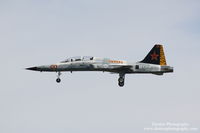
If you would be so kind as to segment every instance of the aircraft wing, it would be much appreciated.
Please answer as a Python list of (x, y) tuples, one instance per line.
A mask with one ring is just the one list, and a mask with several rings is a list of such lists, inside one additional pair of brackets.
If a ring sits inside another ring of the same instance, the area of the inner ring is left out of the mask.
[(121, 71), (125, 72), (129, 72), (133, 70), (131, 68), (134, 66), (130, 65), (112, 65), (113, 67), (112, 71), (113, 70), (115, 72), (123, 72)]

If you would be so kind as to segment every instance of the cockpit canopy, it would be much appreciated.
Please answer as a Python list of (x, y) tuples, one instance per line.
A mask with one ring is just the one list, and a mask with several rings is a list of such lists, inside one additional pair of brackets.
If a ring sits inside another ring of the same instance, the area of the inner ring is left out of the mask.
[(65, 60), (60, 63), (70, 62), (81, 61), (90, 61), (94, 59), (94, 57), (90, 56), (75, 56), (77, 57), (72, 57), (68, 58)]

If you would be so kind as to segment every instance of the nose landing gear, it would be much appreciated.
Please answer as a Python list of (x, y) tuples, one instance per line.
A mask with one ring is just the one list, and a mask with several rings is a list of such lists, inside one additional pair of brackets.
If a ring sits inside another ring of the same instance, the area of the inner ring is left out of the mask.
[(60, 77), (59, 79), (58, 77), (56, 80), (57, 83), (60, 83), (61, 81)]
[(58, 83), (62, 82), (61, 81), (60, 77), (61, 73), (61, 72), (58, 72), (58, 75), (56, 81)]
[(124, 86), (125, 78), (125, 73), (121, 73), (119, 75), (118, 84), (121, 88), (122, 87)]

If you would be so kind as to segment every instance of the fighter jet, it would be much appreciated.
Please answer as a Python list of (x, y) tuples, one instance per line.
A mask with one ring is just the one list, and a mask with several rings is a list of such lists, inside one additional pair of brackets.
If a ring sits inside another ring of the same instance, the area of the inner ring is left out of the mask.
[(33, 67), (25, 68), (28, 70), (38, 71), (43, 72), (55, 72), (57, 73), (57, 77), (56, 82), (59, 83), (61, 82), (60, 75), (61, 77), (61, 72), (67, 71), (71, 72), (76, 71), (98, 71), (114, 73), (119, 74), (118, 83), (119, 87), (123, 87), (125, 82), (125, 74), (149, 74), (162, 75), (165, 73), (169, 73), (173, 72), (173, 67), (167, 65), (165, 57), (164, 52), (163, 46), (159, 44), (156, 44), (146, 56), (142, 61), (134, 62), (129, 62), (122, 60), (116, 60), (107, 58), (103, 58), (88, 56), (84, 56), (72, 57), (65, 60), (56, 64), (44, 65)]

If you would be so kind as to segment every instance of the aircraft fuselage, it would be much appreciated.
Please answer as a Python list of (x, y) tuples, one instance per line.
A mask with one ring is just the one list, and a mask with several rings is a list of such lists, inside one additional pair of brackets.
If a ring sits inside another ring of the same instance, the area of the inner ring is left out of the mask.
[(87, 56), (81, 56), (69, 58), (66, 60), (59, 63), (39, 66), (26, 68), (28, 70), (38, 71), (43, 72), (58, 72), (58, 77), (56, 81), (58, 82), (62, 81), (60, 79), (61, 72), (68, 71), (72, 72), (75, 71), (101, 71), (105, 72), (118, 73), (119, 75), (119, 86), (123, 86), (124, 84), (125, 74), (138, 73), (147, 73), (159, 75), (163, 75), (164, 73), (168, 73), (173, 72), (173, 67), (167, 65), (166, 62), (162, 45), (155, 45), (149, 53), (144, 59), (144, 60), (137, 62), (134, 63), (121, 60), (114, 60), (107, 58), (102, 58)]

